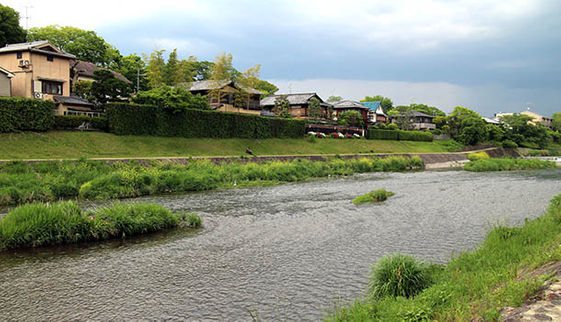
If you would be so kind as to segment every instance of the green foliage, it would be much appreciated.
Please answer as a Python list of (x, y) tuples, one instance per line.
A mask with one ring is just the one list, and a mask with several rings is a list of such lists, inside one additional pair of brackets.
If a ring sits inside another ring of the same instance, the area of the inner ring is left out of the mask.
[(501, 117), (500, 121), (506, 131), (505, 137), (510, 140), (514, 141), (517, 145), (532, 148), (546, 148), (551, 141), (551, 137), (546, 127), (538, 124), (538, 125), (529, 124), (528, 121), (532, 121), (532, 118), (528, 116), (520, 114), (516, 114), (512, 115), (508, 115)]
[(491, 159), (479, 159), (471, 161), (464, 165), (464, 169), (468, 171), (476, 172), (493, 171), (509, 171), (513, 170), (536, 169), (540, 169), (555, 168), (557, 163), (553, 162), (535, 159), (521, 159), (499, 158), (493, 158)]
[(367, 96), (363, 99), (359, 101), (364, 102), (373, 102), (380, 101), (380, 104), (385, 112), (387, 113), (393, 109), (393, 103), (391, 99), (386, 97), (384, 97), (381, 95), (371, 96)]
[(278, 91), (279, 89), (277, 86), (267, 81), (263, 80), (258, 80), (257, 84), (254, 88), (264, 93), (264, 96), (267, 96), (272, 95)]
[(379, 189), (372, 191), (363, 195), (361, 195), (353, 199), (352, 201), (354, 204), (358, 204), (376, 202), (380, 202), (384, 201), (389, 197), (394, 195), (394, 192), (388, 191), (384, 189)]
[(22, 98), (0, 98), (0, 133), (4, 133), (24, 131), (46, 131), (52, 129), (54, 122), (54, 114), (55, 106), (53, 102), (51, 101)]
[(120, 73), (130, 81), (133, 83), (130, 86), (133, 91), (135, 92), (148, 90), (148, 80), (145, 76), (147, 72), (146, 64), (142, 58), (136, 54), (132, 54), (130, 55), (117, 57), (109, 66), (110, 69)]
[(0, 47), (4, 47), (8, 44), (20, 43), (25, 42), (26, 38), (26, 31), (20, 26), (19, 22), (20, 16), (18, 12), (11, 7), (5, 6), (0, 4), (0, 43)]
[(481, 118), (477, 118), (467, 118), (462, 120), (460, 126), (460, 133), (455, 138), (461, 143), (468, 145), (474, 145), (487, 139), (487, 131), (486, 122)]
[(308, 108), (307, 112), (307, 116), (311, 118), (317, 119), (322, 117), (323, 116), (320, 100), (314, 97), (310, 99)]
[(275, 100), (275, 104), (272, 111), (281, 118), (288, 119), (292, 117), (290, 110), (290, 104), (286, 96), (278, 96)]
[(561, 112), (557, 112), (552, 115), (553, 122), (552, 120), (552, 126), (553, 130), (558, 131), (556, 132), (561, 132)]
[(120, 56), (117, 51), (100, 36), (97, 35), (95, 31), (90, 31), (68, 26), (49, 25), (41, 28), (29, 28), (27, 36), (28, 41), (43, 40), (48, 40), (55, 46), (65, 52), (75, 55), (78, 60), (90, 62), (100, 65), (106, 66), (113, 61), (116, 56)]
[(76, 115), (54, 115), (54, 129), (61, 130), (76, 129), (84, 123), (89, 123), (90, 128), (104, 131), (108, 131), (108, 127), (107, 118), (103, 117), (75, 116)]
[(370, 279), (369, 292), (372, 297), (376, 299), (381, 299), (385, 297), (403, 297), (410, 298), (416, 295), (429, 286), (431, 283), (430, 275), (425, 264), (417, 261), (411, 256), (399, 254), (395, 254), (381, 258), (373, 267)]
[(227, 53), (222, 52), (216, 56), (214, 63), (211, 68), (211, 74), (210, 79), (216, 81), (220, 81), (227, 80), (236, 81), (239, 72), (233, 67), (233, 57), (231, 53)]
[(149, 105), (119, 104), (112, 104), (107, 106), (106, 113), (111, 130), (118, 135), (146, 135), (169, 136), (226, 138), (242, 137), (240, 138), (303, 137), (305, 133), (305, 122), (298, 120), (287, 120), (275, 118), (267, 118), (254, 115), (190, 109), (172, 110)]
[(502, 147), (508, 149), (514, 149), (518, 147), (518, 144), (515, 142), (511, 140), (504, 140), (502, 143)]
[(179, 222), (180, 227), (187, 228), (198, 228), (202, 226), (202, 221), (201, 217), (196, 214), (190, 213), (177, 213), (177, 217)]
[(180, 112), (185, 109), (211, 109), (206, 98), (199, 95), (194, 95), (182, 87), (176, 87), (162, 86), (148, 91), (139, 92), (135, 96), (131, 98), (131, 101), (137, 104), (153, 105), (163, 109), (163, 110), (175, 112)]
[(185, 222), (184, 226), (195, 228), (201, 226), (201, 219), (195, 214), (173, 214), (170, 210), (155, 204), (127, 204), (117, 203), (110, 206), (87, 211), (82, 211), (75, 202), (67, 201), (51, 204), (42, 204), (38, 203), (21, 206), (12, 210), (0, 220), (0, 250), (35, 247), (59, 244), (64, 244), (120, 238), (159, 231), (175, 227), (181, 222)]
[(393, 130), (373, 129), (369, 129), (367, 135), (367, 139), (390, 140), (415, 141), (424, 141), (429, 142), (433, 141), (434, 137), (432, 133), (428, 132), (420, 131), (413, 131)]
[(488, 154), (485, 152), (472, 152), (474, 153), (469, 153), (467, 157), (469, 161), (474, 161), (482, 159), (488, 159), (490, 158)]
[(93, 101), (94, 99), (92, 92), (92, 83), (94, 82), (87, 80), (80, 80), (82, 81), (77, 81), (73, 83), (72, 88), (72, 93), (80, 97), (89, 101)]
[(253, 182), (291, 182), (305, 180), (309, 178), (382, 171), (400, 171), (423, 168), (424, 164), (420, 158), (391, 157), (386, 159), (366, 158), (355, 160), (345, 160), (337, 159), (313, 162), (306, 160), (300, 160), (288, 162), (274, 161), (260, 164), (252, 163), (227, 163), (219, 165), (204, 161), (193, 161), (186, 165), (176, 165), (155, 162), (145, 166), (138, 165), (133, 162), (110, 164), (92, 161), (27, 163), (21, 162), (13, 162), (0, 165), (0, 206), (15, 205), (37, 201), (53, 201), (61, 198), (78, 197), (93, 199), (128, 198), (162, 193), (211, 190), (220, 187), (231, 187)]
[(95, 103), (100, 104), (104, 104), (108, 102), (116, 102), (125, 100), (131, 93), (131, 87), (127, 83), (122, 80), (117, 78), (110, 70), (101, 69), (94, 72), (94, 81), (91, 85), (91, 94)]
[(333, 96), (328, 97), (326, 101), (329, 102), (338, 102), (342, 100), (342, 97), (341, 96), (337, 96), (331, 95)]
[(391, 115), (398, 114), (404, 114), (408, 112), (415, 111), (430, 115), (442, 117), (446, 115), (444, 112), (439, 109), (435, 107), (430, 106), (423, 104), (419, 104), (413, 103), (408, 106), (397, 106), (395, 107), (390, 111), (387, 112)]
[(342, 126), (360, 127), (364, 124), (362, 116), (358, 111), (343, 111), (345, 112), (341, 112), (338, 116), (338, 124)]

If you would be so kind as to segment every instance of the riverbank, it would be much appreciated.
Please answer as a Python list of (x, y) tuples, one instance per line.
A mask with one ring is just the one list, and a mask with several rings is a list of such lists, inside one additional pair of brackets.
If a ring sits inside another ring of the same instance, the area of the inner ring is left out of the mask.
[(304, 155), (390, 153), (435, 153), (460, 151), (463, 146), (452, 140), (436, 140), (432, 142), (397, 141), (354, 139), (320, 139), (310, 140), (306, 138), (296, 139), (224, 139), (136, 136), (118, 136), (110, 133), (94, 132), (83, 132), (52, 131), (41, 133), (28, 132), (22, 133), (0, 134), (0, 160), (90, 158), (148, 158), (212, 156), (247, 156), (246, 151), (248, 146), (255, 155)]
[(149, 161), (109, 162), (83, 160), (56, 162), (13, 162), (0, 164), (0, 205), (5, 206), (15, 205), (38, 201), (52, 201), (65, 198), (103, 199), (129, 198), (150, 195), (177, 192), (202, 191), (220, 188), (303, 181), (308, 179), (332, 176), (344, 176), (357, 173), (374, 172), (389, 172), (424, 169), (424, 163), (420, 157), (391, 156), (386, 158), (363, 157), (359, 159), (329, 158), (322, 161), (314, 161), (299, 159), (286, 161), (238, 162), (214, 162), (207, 160), (190, 160), (186, 163)]
[(81, 243), (82, 242), (99, 241), (117, 238), (125, 239), (127, 237), (171, 229), (179, 226), (193, 228), (201, 226), (201, 218), (193, 214), (175, 213), (157, 204), (123, 204), (117, 203), (110, 206), (84, 211), (74, 202), (67, 201), (50, 204), (42, 204), (38, 203), (20, 206), (12, 210), (5, 216), (0, 219), (0, 251), (23, 248), (32, 248), (44, 246)]
[(550, 262), (561, 260), (561, 250), (558, 246), (561, 234), (561, 194), (551, 200), (547, 213), (537, 219), (529, 220), (521, 228), (500, 226), (492, 230), (479, 248), (475, 251), (462, 253), (447, 264), (432, 268), (432, 285), (411, 298), (385, 298), (377, 300), (367, 297), (345, 306), (337, 306), (327, 320), (331, 321), (428, 319), (429, 320), (499, 320), (501, 307), (516, 307), (522, 305), (528, 297), (540, 289), (545, 280), (552, 277), (552, 271), (545, 270), (540, 274), (523, 274)]

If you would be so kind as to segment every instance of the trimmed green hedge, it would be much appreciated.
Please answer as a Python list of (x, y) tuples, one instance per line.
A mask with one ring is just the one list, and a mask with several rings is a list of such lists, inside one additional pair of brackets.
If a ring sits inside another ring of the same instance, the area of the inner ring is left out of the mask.
[(109, 127), (106, 117), (95, 117), (72, 115), (54, 115), (54, 129), (61, 130), (71, 129), (75, 129), (85, 122), (89, 123), (90, 128), (107, 131)]
[(52, 129), (54, 122), (54, 111), (55, 107), (54, 102), (34, 99), (4, 97), (6, 98), (0, 98), (0, 133), (16, 132), (23, 131), (46, 131)]
[(433, 141), (434, 137), (432, 133), (428, 132), (420, 131), (412, 131), (394, 130), (370, 129), (368, 129), (367, 139), (392, 140), (417, 141), (425, 141), (429, 142)]
[(113, 103), (106, 106), (106, 114), (110, 131), (120, 135), (142, 135), (165, 136), (225, 138), (260, 138), (283, 137), (297, 138), (305, 135), (305, 122), (300, 120), (289, 120), (277, 118), (268, 118), (254, 115), (218, 112), (216, 111), (189, 109), (178, 110), (166, 109), (154, 106), (122, 103)]

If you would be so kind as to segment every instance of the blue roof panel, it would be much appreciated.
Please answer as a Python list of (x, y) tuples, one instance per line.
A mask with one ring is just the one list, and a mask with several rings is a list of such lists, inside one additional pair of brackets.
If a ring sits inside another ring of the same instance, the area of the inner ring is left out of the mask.
[(375, 111), (379, 106), (381, 102), (382, 101), (376, 101), (372, 102), (359, 102), (363, 105), (370, 109)]

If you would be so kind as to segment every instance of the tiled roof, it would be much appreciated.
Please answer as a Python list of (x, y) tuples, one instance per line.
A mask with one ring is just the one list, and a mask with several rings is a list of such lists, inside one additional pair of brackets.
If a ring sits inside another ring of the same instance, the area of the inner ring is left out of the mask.
[[(435, 118), (435, 116), (431, 115), (430, 115), (416, 111), (410, 111), (412, 112), (412, 116), (416, 117), (420, 117)], [(399, 113), (401, 114), (395, 114), (391, 116), (393, 117), (400, 116), (404, 116), (405, 114), (403, 113)]]
[(77, 96), (73, 95), (72, 96), (68, 96), (54, 95), (53, 98), (56, 102), (68, 105), (74, 105), (89, 106), (93, 107), (95, 105), (88, 101)]
[(228, 80), (217, 81), (209, 80), (204, 80), (202, 81), (198, 81), (185, 83), (181, 83), (180, 85), (190, 91), (204, 91), (222, 88), (226, 86), (231, 85), (234, 87), (239, 88), (250, 94), (258, 94), (260, 95), (264, 93), (255, 89), (250, 88), (246, 88), (235, 82)]
[(341, 100), (343, 101), (333, 102), (332, 104), (334, 109), (347, 109), (351, 108), (360, 109), (367, 109), (369, 108), (359, 102), (348, 100)]
[(94, 76), (94, 72), (98, 70), (107, 70), (111, 72), (117, 78), (127, 83), (128, 84), (132, 84), (132, 82), (126, 78), (126, 77), (119, 73), (105, 68), (99, 67), (92, 63), (88, 62), (80, 61), (76, 61), (74, 64), (70, 64), (72, 65), (75, 72), (76, 73), (80, 76), (84, 76), (93, 78)]
[[(30, 51), (37, 52), (48, 55), (53, 55), (73, 59), (77, 58), (74, 55), (64, 52), (57, 48), (48, 41), (46, 40), (40, 40), (42, 41), (37, 41), (22, 43), (8, 44), (4, 47), (0, 48), (0, 53), (6, 52), (25, 51)], [(50, 49), (44, 49), (48, 47)]]
[(273, 95), (266, 97), (261, 100), (261, 106), (271, 106), (275, 105), (275, 101), (278, 97), (285, 96), (291, 105), (303, 105), (307, 104), (309, 100), (313, 97), (317, 97), (323, 105), (328, 105), (322, 101), (316, 93), (298, 93), (296, 94), (283, 94)]

